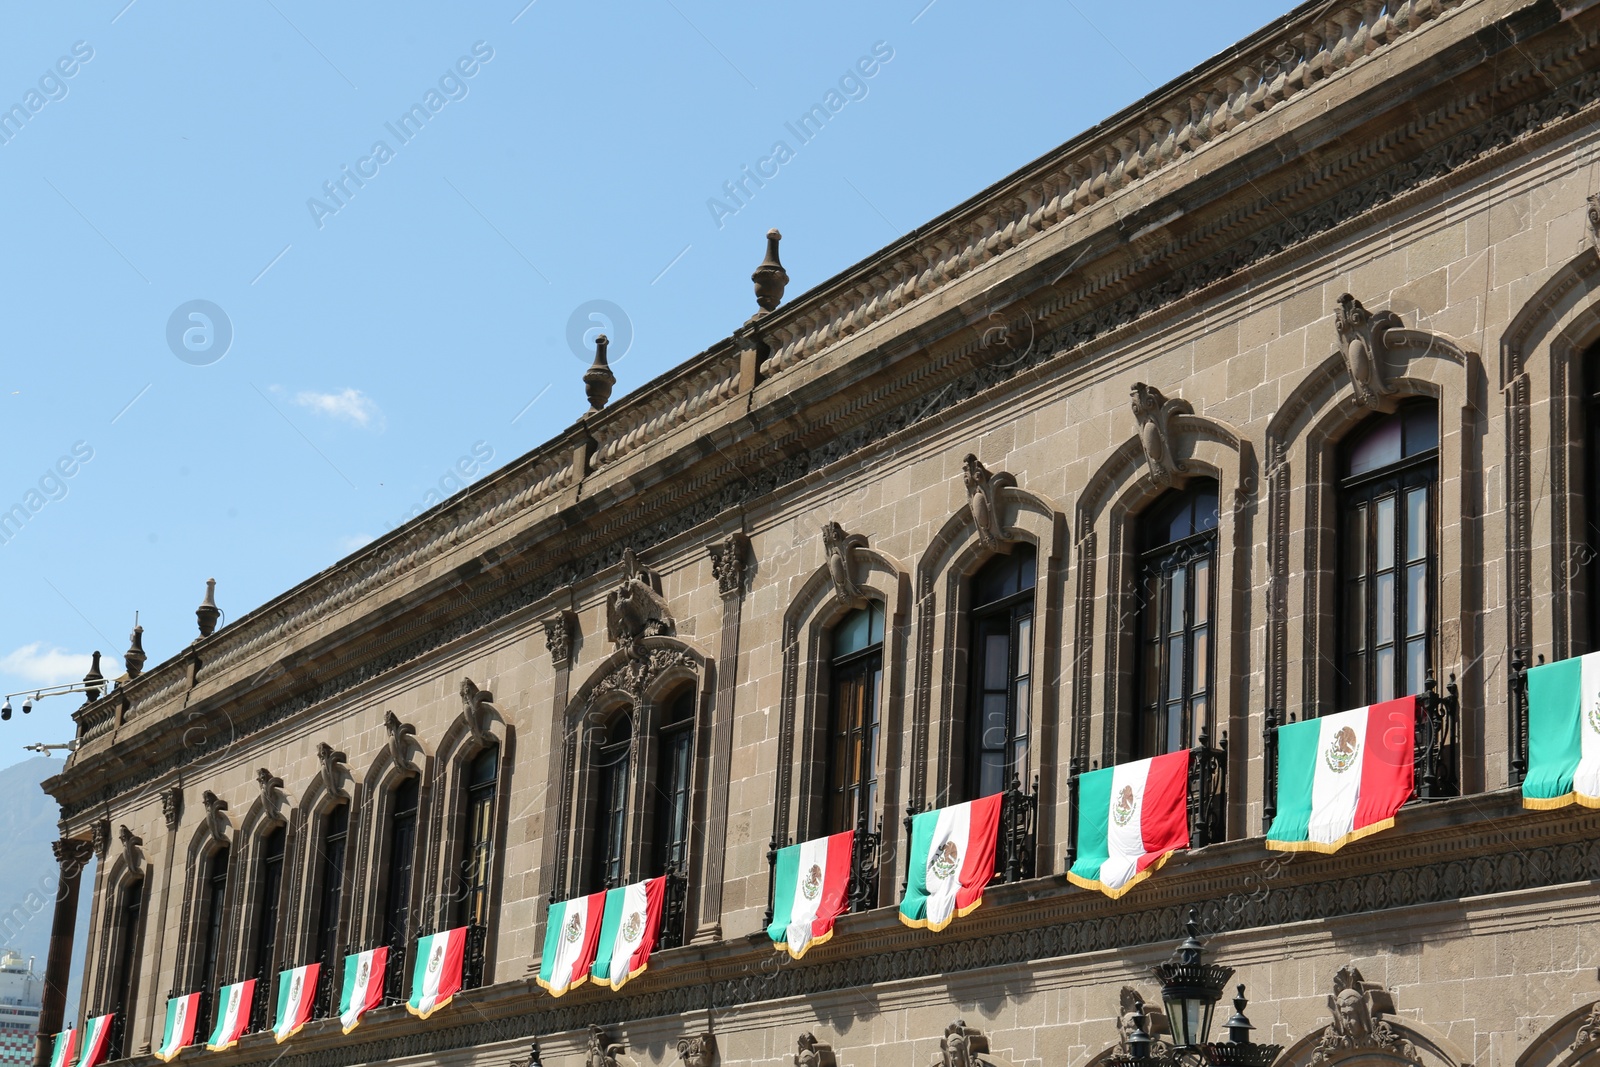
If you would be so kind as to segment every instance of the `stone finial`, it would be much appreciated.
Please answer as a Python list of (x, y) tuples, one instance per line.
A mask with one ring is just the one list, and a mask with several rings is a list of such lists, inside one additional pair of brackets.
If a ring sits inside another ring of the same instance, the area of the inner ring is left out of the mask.
[(978, 534), (980, 545), (989, 550), (994, 550), (1013, 541), (1004, 527), (999, 496), (1001, 489), (1014, 487), (1017, 479), (1004, 471), (991, 473), (975, 454), (968, 454), (963, 461), (963, 480), (968, 496), (969, 511)]
[(591, 1023), (588, 1027), (589, 1039), (585, 1054), (585, 1067), (620, 1067), (618, 1058), (626, 1051), (622, 1044), (611, 1041), (609, 1035), (596, 1024)]
[(125, 652), (124, 659), (126, 671), (130, 679), (138, 678), (142, 674), (144, 665), (147, 661), (147, 656), (142, 647), (142, 636), (144, 629), (138, 622), (138, 615), (136, 611), (135, 624), (130, 634), (130, 648)]
[(840, 599), (855, 604), (865, 599), (865, 593), (855, 579), (856, 550), (867, 546), (867, 538), (860, 534), (847, 534), (837, 521), (830, 521), (822, 527), (822, 535), (827, 557), (826, 563), (828, 575), (836, 596)]
[(221, 613), (216, 603), (214, 594), (216, 582), (215, 578), (208, 578), (206, 582), (206, 593), (202, 602), (195, 611), (199, 628), (201, 638), (210, 637), (214, 632)]
[(947, 1026), (940, 1043), (940, 1056), (933, 1062), (939, 1067), (981, 1067), (980, 1054), (989, 1052), (987, 1039), (980, 1030), (968, 1026), (963, 1019), (958, 1018)]
[(577, 616), (571, 610), (563, 609), (553, 617), (543, 620), (546, 638), (546, 646), (551, 655), (553, 664), (558, 669), (569, 664), (576, 635)]
[(1177, 432), (1173, 422), (1176, 416), (1193, 414), (1194, 408), (1185, 400), (1178, 397), (1167, 399), (1156, 387), (1137, 381), (1130, 390), (1131, 407), (1137, 423), (1139, 438), (1151, 477), (1158, 485), (1169, 487), (1175, 484), (1177, 476), (1187, 472), (1186, 465), (1176, 457)]
[(1383, 1018), (1394, 1011), (1393, 997), (1378, 983), (1366, 982), (1357, 968), (1345, 965), (1334, 975), (1333, 990), (1327, 1001), (1331, 1018), (1329, 1024), (1313, 1049), (1311, 1064), (1315, 1067), (1347, 1050), (1369, 1048), (1380, 1049), (1411, 1064), (1420, 1064), (1417, 1048)]
[(1346, 293), (1340, 296), (1334, 313), (1336, 334), (1357, 403), (1364, 407), (1378, 410), (1392, 391), (1384, 379), (1383, 365), (1387, 350), (1383, 335), (1389, 329), (1402, 327), (1401, 319), (1391, 311), (1369, 312), (1355, 296)]
[(389, 710), (385, 715), (384, 723), (388, 736), (388, 747), (392, 762), (399, 768), (414, 769), (414, 765), (408, 754), (407, 738), (414, 737), (416, 730), (413, 725), (402, 722), (393, 711)]
[(720, 594), (725, 599), (741, 595), (743, 591), (746, 561), (750, 542), (745, 534), (736, 531), (730, 534), (723, 540), (707, 546), (712, 563), (713, 575), (717, 580)]
[(708, 1033), (681, 1037), (676, 1045), (680, 1062), (686, 1067), (713, 1067), (716, 1057), (716, 1044), (714, 1034)]
[(673, 633), (675, 623), (669, 608), (661, 594), (659, 577), (640, 564), (632, 548), (627, 546), (623, 551), (619, 572), (619, 585), (607, 598), (607, 624), (608, 638), (620, 647), (630, 647), (639, 638)]
[(609, 367), (607, 360), (608, 337), (604, 334), (599, 334), (595, 340), (596, 350), (594, 363), (584, 372), (583, 378), (586, 394), (591, 406), (590, 411), (598, 411), (604, 408), (610, 399), (617, 378)]
[(783, 235), (774, 227), (767, 232), (767, 246), (765, 258), (751, 276), (755, 286), (755, 293), (759, 307), (765, 312), (773, 312), (782, 300), (789, 278), (779, 259), (779, 244)]
[(160, 792), (164, 820), (169, 831), (176, 829), (181, 819), (183, 804), (183, 793), (180, 787), (175, 786)]
[(480, 746), (486, 746), (494, 742), (488, 728), (489, 714), (495, 712), (493, 692), (481, 689), (469, 678), (464, 677), (460, 689), (464, 717), (470, 734), (474, 742)]
[(126, 824), (120, 826), (118, 834), (124, 860), (128, 868), (132, 871), (137, 871), (140, 865), (141, 857), (140, 850), (143, 843), (142, 839), (133, 833)]
[(836, 1057), (830, 1044), (819, 1041), (811, 1031), (802, 1031), (797, 1038), (797, 1050), (793, 1058), (794, 1067), (837, 1067)]
[(89, 670), (82, 679), (85, 684), (85, 697), (87, 703), (91, 703), (99, 699), (103, 691), (104, 676), (101, 672), (101, 653), (97, 650), (92, 653), (92, 663)]
[(347, 757), (344, 752), (333, 749), (331, 745), (324, 741), (319, 743), (317, 749), (321, 777), (325, 791), (330, 796), (343, 796), (340, 784), (340, 769), (346, 765)]

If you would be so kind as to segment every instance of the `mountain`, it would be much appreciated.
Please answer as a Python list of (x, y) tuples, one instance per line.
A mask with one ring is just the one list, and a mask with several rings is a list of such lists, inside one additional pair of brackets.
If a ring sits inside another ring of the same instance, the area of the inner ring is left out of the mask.
[[(41, 976), (45, 968), (54, 910), (54, 893), (58, 880), (58, 869), (51, 846), (58, 836), (59, 807), (40, 787), (40, 783), (63, 770), (62, 760), (37, 756), (0, 771), (0, 851), (0, 948), (13, 948), (24, 958), (35, 957), (34, 968)], [(96, 865), (92, 859), (82, 876), (71, 983), (68, 990), (66, 1020), (76, 1020), (81, 973), (86, 946)]]

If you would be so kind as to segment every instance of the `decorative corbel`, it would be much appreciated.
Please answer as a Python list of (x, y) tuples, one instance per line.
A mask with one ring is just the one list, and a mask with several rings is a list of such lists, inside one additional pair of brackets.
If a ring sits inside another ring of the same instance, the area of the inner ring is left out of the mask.
[(492, 691), (479, 689), (471, 679), (464, 677), (460, 689), (464, 718), (473, 741), (478, 746), (485, 747), (492, 743), (493, 739), (488, 727), (490, 713), (498, 714), (498, 709), (494, 707)]
[(218, 843), (227, 845), (232, 827), (228, 813), (228, 803), (209, 790), (202, 793), (202, 802), (205, 809), (205, 822), (211, 837)]
[(141, 864), (141, 848), (143, 844), (142, 838), (135, 835), (125, 823), (119, 827), (119, 840), (121, 844), (123, 857), (126, 864), (130, 871), (138, 872)]
[(319, 743), (317, 749), (321, 778), (327, 795), (336, 797), (345, 795), (340, 784), (341, 768), (347, 769), (347, 757), (344, 752), (333, 749), (331, 745), (324, 741)]
[(543, 620), (546, 638), (546, 646), (551, 655), (553, 666), (558, 670), (570, 664), (577, 627), (577, 615), (569, 609), (562, 609), (553, 617)]
[(1586, 199), (1588, 231), (1588, 235), (1591, 247), (1600, 250), (1600, 194), (1590, 194)]
[(822, 527), (822, 535), (827, 557), (827, 572), (838, 599), (854, 604), (864, 600), (866, 596), (854, 577), (857, 550), (867, 546), (867, 536), (859, 534), (847, 534), (839, 523), (831, 521)]
[(716, 1044), (714, 1035), (710, 1033), (680, 1037), (677, 1046), (680, 1063), (687, 1067), (713, 1067), (716, 1056)]
[(416, 730), (413, 725), (401, 722), (394, 711), (390, 710), (385, 713), (384, 725), (388, 734), (388, 746), (392, 761), (396, 767), (409, 770), (417, 770), (415, 764), (407, 753), (408, 747), (407, 738), (414, 738)]
[(981, 1067), (980, 1055), (990, 1052), (987, 1039), (979, 1029), (967, 1026), (964, 1019), (958, 1018), (946, 1027), (940, 1043), (940, 1055), (932, 1062), (938, 1067)]
[(597, 1025), (592, 1023), (588, 1025), (589, 1039), (585, 1056), (585, 1067), (625, 1067), (618, 1059), (624, 1056), (626, 1049), (621, 1043), (613, 1042), (607, 1032)]
[(1177, 458), (1176, 449), (1178, 442), (1174, 419), (1180, 415), (1192, 415), (1194, 410), (1191, 404), (1180, 397), (1168, 399), (1157, 388), (1137, 381), (1130, 390), (1130, 404), (1138, 426), (1138, 433), (1150, 476), (1159, 486), (1172, 487), (1177, 483), (1178, 477), (1187, 473), (1186, 464)]
[(818, 1040), (811, 1031), (802, 1031), (797, 1038), (797, 1050), (793, 1057), (794, 1067), (837, 1067), (837, 1061), (832, 1045)]
[(991, 473), (975, 454), (969, 454), (963, 459), (963, 479), (968, 497), (968, 508), (978, 534), (980, 545), (989, 550), (1000, 550), (1014, 540), (1004, 527), (999, 494), (1002, 489), (1015, 487), (1015, 477), (1004, 471)]
[(1352, 383), (1355, 400), (1363, 407), (1379, 409), (1392, 392), (1384, 379), (1383, 365), (1388, 349), (1383, 336), (1386, 330), (1403, 327), (1400, 318), (1391, 311), (1369, 312), (1353, 294), (1346, 293), (1340, 296), (1334, 314), (1339, 347)]
[(283, 779), (272, 774), (267, 768), (259, 768), (256, 777), (264, 812), (269, 819), (276, 820), (280, 819), (282, 806), (286, 798), (283, 789)]
[(175, 831), (181, 820), (183, 805), (183, 793), (181, 787), (174, 786), (160, 792), (164, 820), (169, 831)]
[(607, 637), (621, 648), (632, 649), (634, 642), (643, 637), (674, 633), (675, 624), (673, 616), (661, 592), (659, 577), (640, 563), (631, 546), (623, 549), (618, 585), (607, 599)]
[(108, 819), (95, 820), (91, 825), (91, 847), (96, 858), (103, 861), (108, 851), (111, 832), (111, 825)]
[(750, 542), (749, 538), (741, 532), (735, 531), (722, 540), (706, 546), (712, 562), (713, 574), (717, 581), (720, 594), (724, 600), (743, 595), (744, 590), (745, 568)]

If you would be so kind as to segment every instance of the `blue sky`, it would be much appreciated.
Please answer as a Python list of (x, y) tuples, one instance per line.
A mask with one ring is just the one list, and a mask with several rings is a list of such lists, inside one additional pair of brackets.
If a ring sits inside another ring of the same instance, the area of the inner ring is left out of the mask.
[[(153, 665), (190, 642), (206, 577), (216, 577), (224, 620), (238, 617), (379, 536), (446, 493), (554, 437), (584, 410), (580, 360), (567, 339), (608, 329), (620, 396), (733, 332), (755, 309), (749, 274), (763, 256), (766, 229), (780, 227), (793, 298), (1284, 13), (1278, 2), (1091, 4), (1078, 0), (998, 5), (959, 0), (732, 5), (700, 0), (516, 0), (468, 5), (321, 5), (302, 0), (242, 0), (228, 5), (114, 0), (13, 10), (0, 46), (0, 110), (0, 161), (0, 188), (10, 206), (0, 286), (0, 513), (22, 504), (26, 520), (0, 530), (0, 692), (79, 678), (96, 648), (116, 675), (137, 609)], [(23, 743), (68, 740), (76, 698), (54, 698), (0, 726), (0, 767), (25, 759)], [(838, 112), (804, 144), (785, 126), (824, 101)], [(739, 204), (723, 188), (759, 165), (777, 174)]]

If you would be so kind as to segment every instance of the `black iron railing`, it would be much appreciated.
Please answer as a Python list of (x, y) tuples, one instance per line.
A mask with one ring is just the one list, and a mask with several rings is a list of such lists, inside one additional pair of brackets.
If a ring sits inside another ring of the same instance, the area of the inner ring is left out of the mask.
[(387, 947), (384, 977), (383, 1004), (404, 1004), (409, 997), (405, 988), (405, 955), (406, 945), (404, 937), (400, 936), (390, 940)]
[(126, 1022), (127, 1012), (124, 1005), (119, 1003), (113, 1010), (113, 1017), (107, 1040), (106, 1062), (118, 1060), (125, 1058), (124, 1043), (126, 1031)]
[(1035, 876), (1035, 868), (1038, 779), (1035, 775), (1032, 793), (1023, 793), (1020, 778), (1013, 774), (1011, 786), (1003, 793), (996, 851), (996, 876), (1006, 884)]
[(260, 1032), (271, 1028), (273, 1021), (269, 1013), (270, 990), (265, 966), (258, 968), (255, 976), (255, 985), (251, 1005), (249, 1021), (244, 1032), (249, 1033)]
[(776, 864), (778, 855), (782, 848), (793, 843), (787, 837), (781, 845), (778, 839), (775, 835), (769, 841), (769, 848), (767, 854), (769, 865), (769, 886), (767, 904), (763, 927), (769, 927), (774, 920), (775, 904)]
[(661, 927), (658, 936), (656, 948), (661, 949), (677, 948), (686, 942), (685, 933), (687, 915), (688, 877), (676, 867), (667, 869), (665, 895)]
[(463, 989), (476, 989), (482, 985), (485, 977), (487, 942), (487, 926), (483, 924), (469, 924), (466, 929), (466, 942), (464, 951), (462, 985)]
[(1080, 778), (1085, 769), (1083, 756), (1071, 756), (1069, 760), (1067, 850), (1065, 858), (1066, 868), (1069, 872), (1076, 860), (1078, 841)]
[(312, 1018), (325, 1018), (337, 1013), (337, 1002), (335, 994), (336, 982), (336, 969), (343, 959), (336, 950), (330, 950), (319, 960), (318, 977), (314, 994)]
[(849, 911), (853, 913), (869, 910), (877, 906), (882, 834), (882, 821), (876, 832), (871, 831), (866, 808), (863, 804), (853, 833), (850, 872), (846, 892)]
[(1416, 797), (1421, 800), (1443, 799), (1458, 796), (1460, 792), (1459, 763), (1459, 692), (1454, 673), (1450, 674), (1444, 694), (1440, 696), (1434, 674), (1430, 671), (1425, 681), (1424, 692), (1418, 699), (1415, 734), (1415, 783)]
[[(1263, 829), (1268, 830), (1276, 816), (1278, 772), (1278, 737), (1277, 728), (1285, 721), (1278, 709), (1268, 707), (1263, 716)], [(1291, 714), (1287, 721), (1294, 721)]]
[[(1526, 777), (1529, 760), (1528, 734), (1529, 728), (1529, 712), (1527, 698), (1527, 672), (1529, 665), (1524, 661), (1522, 650), (1513, 650), (1509, 683), (1508, 717), (1509, 759), (1509, 777), (1511, 786), (1520, 786)], [(1545, 662), (1544, 654), (1539, 654), (1537, 666)]]
[(1228, 741), (1226, 731), (1222, 732), (1219, 746), (1211, 747), (1209, 729), (1201, 727), (1197, 746), (1190, 750), (1187, 809), (1190, 832), (1190, 849), (1197, 849), (1226, 839), (1226, 819), (1227, 797), (1226, 785)]

